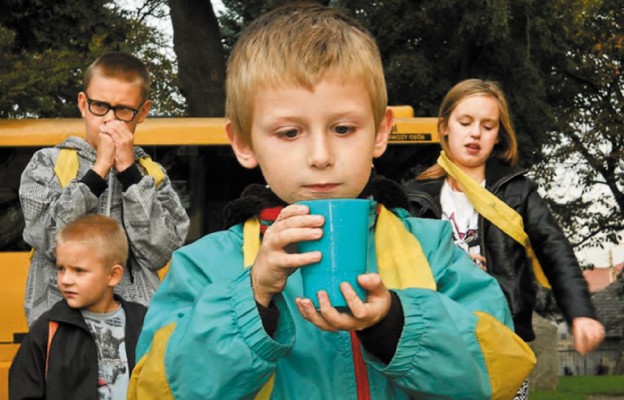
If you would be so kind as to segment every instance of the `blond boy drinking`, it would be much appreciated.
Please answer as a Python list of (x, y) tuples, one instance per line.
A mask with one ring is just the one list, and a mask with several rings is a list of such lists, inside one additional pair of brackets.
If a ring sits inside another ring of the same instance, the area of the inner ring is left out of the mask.
[(9, 380), (10, 399), (125, 399), (129, 377), (135, 363), (134, 351), (146, 310), (142, 305), (127, 301), (112, 293), (121, 280), (128, 251), (128, 244), (123, 228), (112, 218), (100, 215), (85, 215), (71, 222), (58, 232), (56, 241), (57, 281), (63, 298), (33, 324), (16, 355), (10, 369)]
[[(370, 35), (351, 19), (330, 8), (313, 4), (282, 7), (259, 18), (242, 34), (231, 55), (227, 73), (227, 132), (239, 163), (247, 168), (260, 168), (268, 186), (253, 186), (227, 208), (231, 229), (212, 234), (174, 253), (171, 272), (153, 298), (137, 349), (139, 362), (130, 382), (129, 398), (224, 399), (258, 398), (305, 399), (510, 398), (531, 369), (535, 359), (526, 345), (513, 334), (509, 312), (499, 286), (486, 274), (472, 266), (470, 258), (454, 246), (447, 223), (409, 218), (406, 197), (397, 184), (371, 174), (371, 162), (385, 152), (393, 118), (387, 103), (385, 82), (378, 49)], [(331, 305), (325, 292), (319, 292), (320, 311), (303, 294), (300, 270), (324, 256), (318, 252), (298, 253), (291, 250), (297, 242), (318, 239), (323, 233), (323, 216), (309, 214), (309, 208), (294, 203), (301, 200), (358, 197), (372, 199), (369, 234), (369, 273), (359, 276), (359, 283), (367, 292), (366, 302), (359, 299), (347, 283), (340, 286), (351, 312), (342, 314)], [(523, 365), (523, 372), (507, 376), (507, 364)]]

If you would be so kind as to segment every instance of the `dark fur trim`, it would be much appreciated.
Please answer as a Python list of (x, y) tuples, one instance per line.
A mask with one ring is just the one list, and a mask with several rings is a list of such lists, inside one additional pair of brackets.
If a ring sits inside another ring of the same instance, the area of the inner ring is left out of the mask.
[[(242, 223), (252, 216), (257, 215), (264, 209), (279, 206), (286, 206), (287, 204), (280, 199), (268, 188), (264, 185), (260, 184), (252, 184), (245, 188), (240, 198), (229, 203), (224, 210), (224, 220), (227, 227), (237, 224)], [(384, 205), (388, 208), (400, 208), (409, 209), (409, 202), (407, 196), (399, 184), (382, 176), (373, 173), (368, 183), (359, 197), (364, 198), (372, 196), (374, 200)]]
[(374, 200), (382, 204), (388, 209), (395, 208), (403, 208), (409, 211), (409, 201), (406, 194), (400, 185), (392, 180), (377, 174), (373, 174), (368, 183), (359, 197), (367, 197), (372, 196)]
[(252, 216), (257, 215), (264, 209), (286, 204), (280, 199), (268, 188), (264, 185), (260, 184), (251, 184), (244, 189), (240, 197), (227, 204), (224, 210), (224, 216), (225, 226), (229, 227), (237, 224), (242, 223)]

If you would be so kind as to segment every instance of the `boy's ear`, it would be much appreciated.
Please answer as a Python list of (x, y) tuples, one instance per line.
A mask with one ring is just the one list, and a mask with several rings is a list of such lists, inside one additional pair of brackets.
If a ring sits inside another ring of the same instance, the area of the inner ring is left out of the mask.
[(123, 275), (124, 269), (122, 265), (118, 264), (111, 266), (111, 268), (109, 274), (109, 278), (108, 283), (109, 287), (115, 287), (121, 280)]
[(232, 125), (230, 120), (228, 119), (225, 126), (225, 130), (236, 157), (238, 161), (242, 166), (246, 168), (251, 169), (255, 168), (258, 164), (251, 146), (241, 139), (240, 135), (234, 129)]
[(81, 92), (78, 93), (77, 99), (78, 107), (80, 111), (82, 118), (85, 118), (87, 110), (87, 97), (85, 93), (81, 91)]
[(373, 153), (373, 157), (376, 158), (380, 157), (385, 151), (387, 147), (389, 136), (391, 132), (394, 120), (392, 108), (387, 107), (383, 118), (378, 128), (377, 134), (375, 140)]
[(146, 119), (150, 109), (151, 109), (152, 104), (151, 100), (145, 100), (141, 106), (141, 107), (135, 118), (136, 118), (136, 123), (138, 124), (142, 123)]

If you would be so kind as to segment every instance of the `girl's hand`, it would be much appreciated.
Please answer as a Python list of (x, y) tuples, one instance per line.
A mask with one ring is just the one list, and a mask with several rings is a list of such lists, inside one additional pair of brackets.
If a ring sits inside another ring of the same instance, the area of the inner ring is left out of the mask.
[(469, 253), (470, 256), (475, 264), (480, 268), (485, 271), (487, 271), (486, 264), (486, 258), (483, 256), (479, 254), (473, 253)]
[(387, 315), (390, 309), (391, 301), (390, 293), (381, 280), (379, 274), (371, 273), (358, 276), (358, 282), (367, 292), (367, 301), (363, 302), (348, 283), (341, 283), (341, 289), (351, 313), (341, 313), (331, 306), (327, 293), (322, 291), (318, 293), (320, 311), (316, 310), (311, 300), (306, 298), (296, 298), (296, 304), (302, 316), (322, 330), (335, 332), (341, 330), (362, 330), (377, 323)]
[(282, 292), (290, 275), (299, 267), (317, 262), (321, 259), (321, 253), (317, 251), (305, 253), (288, 252), (288, 246), (299, 242), (319, 239), (323, 235), (322, 226), (325, 219), (320, 215), (309, 215), (308, 207), (301, 205), (294, 204), (286, 207), (281, 211), (277, 219), (265, 232), (261, 246), (251, 271), (252, 286), (256, 301), (267, 307), (275, 294)]
[(605, 335), (605, 331), (603, 326), (600, 322), (590, 318), (584, 317), (577, 317), (572, 320), (572, 333), (574, 340), (574, 346), (576, 351), (582, 355), (585, 355), (595, 349), (603, 340)]

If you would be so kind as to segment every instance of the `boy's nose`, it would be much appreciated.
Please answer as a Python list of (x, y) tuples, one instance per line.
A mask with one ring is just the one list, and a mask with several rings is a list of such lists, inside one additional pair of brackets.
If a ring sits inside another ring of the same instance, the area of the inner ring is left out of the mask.
[(325, 168), (329, 166), (333, 163), (333, 155), (331, 147), (330, 139), (324, 134), (320, 134), (318, 135), (313, 135), (311, 141), (311, 147), (309, 157), (309, 164), (314, 167), (319, 168)]
[(116, 117), (113, 109), (109, 109), (108, 111), (102, 118), (104, 122), (108, 122), (116, 120)]
[(58, 282), (64, 286), (67, 286), (71, 284), (73, 279), (70, 273), (65, 272), (63, 273), (59, 273), (58, 276)]

